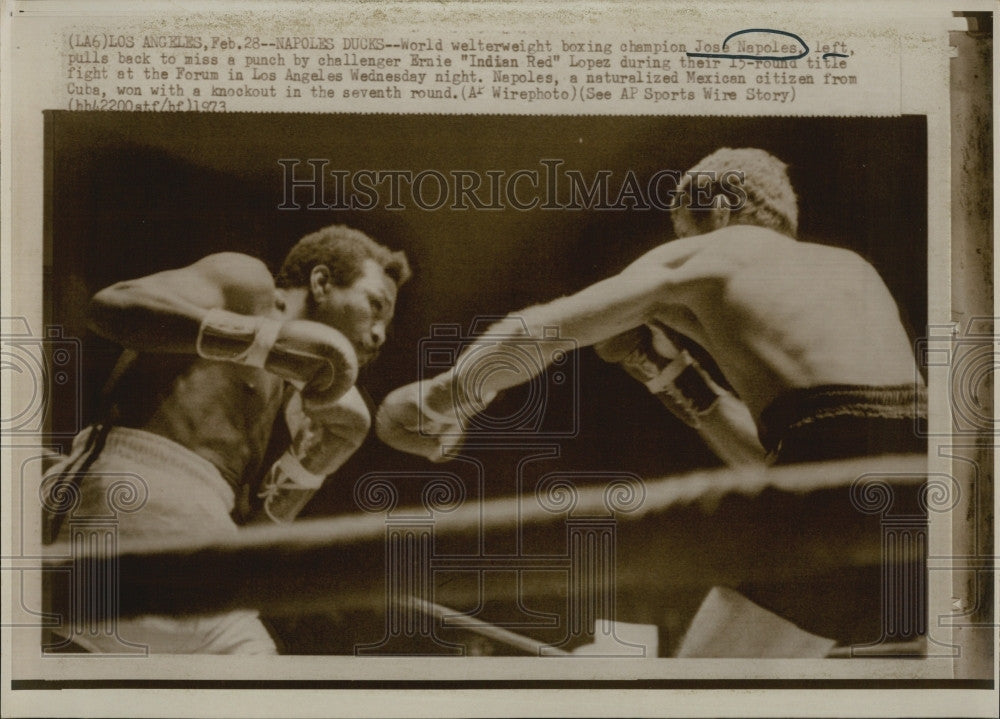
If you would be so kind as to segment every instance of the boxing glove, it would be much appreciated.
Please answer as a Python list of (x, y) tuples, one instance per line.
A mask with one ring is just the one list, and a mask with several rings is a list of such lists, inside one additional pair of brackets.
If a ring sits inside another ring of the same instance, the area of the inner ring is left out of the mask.
[(620, 364), (631, 376), (644, 384), (670, 412), (698, 431), (699, 435), (721, 460), (733, 466), (763, 462), (764, 454), (756, 437), (756, 427), (745, 405), (713, 380), (711, 376), (686, 349), (680, 349), (667, 332), (658, 326), (651, 327), (644, 325), (609, 339), (595, 346), (599, 355), (607, 361)]
[(600, 357), (606, 361), (619, 364), (629, 375), (643, 383), (669, 410), (690, 426), (697, 427), (702, 414), (710, 410), (723, 391), (685, 350), (679, 349), (663, 331), (642, 325), (596, 345), (595, 349)]
[(421, 456), (433, 461), (443, 461), (447, 459), (446, 448), (461, 444), (466, 421), (478, 411), (484, 408), (493, 397), (487, 398), (481, 408), (467, 402), (463, 404), (455, 385), (452, 373), (448, 372), (434, 379), (411, 383), (395, 390), (385, 397), (376, 415), (376, 434), (386, 444), (396, 449)]
[(337, 471), (363, 443), (370, 429), (371, 419), (367, 406), (356, 388), (352, 388), (335, 402), (322, 405), (313, 400), (311, 407), (302, 395), (293, 395), (286, 406), (285, 418), (292, 437), (291, 444), (264, 476), (258, 491), (258, 498), (262, 500), (261, 512), (273, 522), (288, 522), (295, 518), (308, 501), (330, 475)]
[(356, 381), (358, 369), (356, 353), (349, 340), (338, 331), (324, 324), (307, 320), (280, 320), (268, 317), (243, 315), (221, 309), (212, 309), (207, 312), (201, 323), (196, 344), (197, 354), (203, 358), (261, 368), (291, 381), (301, 383), (303, 395), (330, 401), (341, 397)]

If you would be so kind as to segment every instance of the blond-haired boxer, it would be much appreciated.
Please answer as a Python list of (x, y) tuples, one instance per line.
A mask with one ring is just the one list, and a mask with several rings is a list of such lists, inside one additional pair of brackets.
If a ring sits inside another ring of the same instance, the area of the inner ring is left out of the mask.
[[(926, 401), (911, 345), (892, 296), (875, 269), (853, 251), (796, 240), (798, 205), (783, 162), (761, 150), (723, 148), (700, 161), (678, 185), (681, 201), (670, 215), (677, 237), (640, 257), (622, 272), (568, 296), (515, 313), (485, 331), (483, 341), (470, 343), (463, 351), (474, 363), (458, 358), (453, 369), (430, 380), (401, 387), (386, 397), (375, 418), (378, 437), (393, 447), (437, 460), (470, 418), (503, 390), (531, 379), (525, 374), (483, 371), (491, 352), (499, 358), (529, 338), (542, 338), (544, 328), (557, 327), (567, 347), (595, 345), (604, 358), (620, 362), (692, 423), (710, 418), (715, 442), (736, 448), (729, 462), (754, 457), (753, 434), (758, 436), (771, 461), (791, 462), (887, 452), (922, 451), (923, 444), (914, 431), (914, 419), (925, 414)], [(674, 343), (664, 343), (665, 330), (699, 344), (716, 361), (733, 393), (719, 387)], [(461, 370), (475, 366), (477, 385)]]

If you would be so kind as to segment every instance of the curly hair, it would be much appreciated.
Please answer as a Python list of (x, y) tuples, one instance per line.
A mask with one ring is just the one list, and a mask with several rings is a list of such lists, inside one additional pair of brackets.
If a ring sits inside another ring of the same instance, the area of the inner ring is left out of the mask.
[(333, 282), (340, 287), (350, 286), (362, 273), (362, 263), (369, 258), (379, 264), (385, 273), (399, 287), (409, 279), (411, 271), (407, 258), (402, 251), (392, 251), (376, 242), (363, 232), (344, 225), (331, 225), (303, 237), (289, 251), (275, 281), (278, 287), (284, 288), (308, 286), (311, 271), (318, 264), (326, 265), (330, 271)]
[[(747, 200), (740, 206), (732, 208), (731, 221), (735, 224), (750, 224), (769, 228), (793, 237), (797, 234), (798, 211), (797, 198), (789, 180), (786, 164), (763, 150), (755, 148), (721, 148), (698, 162), (684, 177), (678, 188), (685, 196), (681, 203), (688, 207), (691, 200), (690, 186), (693, 172), (712, 172), (717, 179), (728, 173), (739, 173), (743, 178), (741, 186)], [(713, 187), (712, 194), (718, 194), (718, 187)]]

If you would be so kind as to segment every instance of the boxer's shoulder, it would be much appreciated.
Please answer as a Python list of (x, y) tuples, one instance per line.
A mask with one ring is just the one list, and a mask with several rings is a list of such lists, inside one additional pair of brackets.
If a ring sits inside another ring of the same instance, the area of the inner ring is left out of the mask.
[(697, 254), (697, 268), (704, 272), (709, 271), (723, 275), (733, 274), (748, 265), (756, 267), (763, 262), (769, 262), (778, 257), (800, 256), (804, 253), (809, 253), (809, 244), (767, 228), (754, 225), (733, 224), (693, 238), (701, 241), (700, 250)]
[(751, 252), (778, 245), (788, 247), (807, 244), (801, 242), (794, 238), (766, 227), (750, 224), (733, 223), (700, 236), (705, 246), (718, 253), (729, 251), (734, 253)]
[(782, 255), (789, 266), (800, 268), (816, 267), (821, 268), (824, 275), (831, 279), (835, 277), (864, 282), (878, 281), (879, 275), (875, 267), (864, 257), (855, 251), (839, 246), (800, 241), (792, 244), (787, 251), (782, 251)]
[(639, 257), (624, 269), (621, 274), (625, 275), (667, 269), (674, 269), (686, 263), (704, 248), (704, 236), (696, 236), (672, 240), (653, 248)]
[(225, 296), (227, 307), (237, 311), (244, 311), (262, 309), (274, 306), (275, 281), (267, 267), (261, 260), (245, 254), (234, 252), (222, 252), (206, 256), (191, 266), (193, 269), (218, 286)]
[(232, 284), (245, 284), (249, 286), (258, 283), (274, 287), (274, 280), (266, 265), (259, 259), (239, 252), (221, 252), (208, 255), (194, 263), (192, 267), (201, 272)]

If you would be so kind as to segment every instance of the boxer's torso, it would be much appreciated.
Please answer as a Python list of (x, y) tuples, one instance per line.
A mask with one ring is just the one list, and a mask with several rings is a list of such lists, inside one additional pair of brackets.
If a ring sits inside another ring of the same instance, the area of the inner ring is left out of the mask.
[(755, 417), (778, 396), (790, 389), (828, 384), (885, 385), (912, 383), (918, 378), (911, 344), (900, 320), (897, 305), (874, 268), (857, 255), (846, 250), (796, 241), (762, 227), (732, 226), (706, 236), (705, 248), (683, 263), (680, 286), (672, 288), (671, 295), (681, 299), (680, 305), (665, 305), (656, 317), (700, 343), (708, 350)]
[(140, 355), (117, 384), (113, 395), (117, 424), (152, 432), (168, 438), (211, 462), (218, 468), (223, 477), (235, 487), (257, 475), (276, 419), (284, 399), (284, 381), (263, 370), (191, 357), (167, 355)]
[[(211, 462), (234, 488), (257, 477), (276, 419), (284, 401), (286, 385), (282, 379), (264, 370), (226, 362), (211, 361), (188, 355), (140, 354), (116, 384), (112, 396), (119, 424), (155, 433), (168, 438)], [(241, 305), (232, 309), (245, 313), (281, 318), (283, 303), (272, 284), (242, 296)]]

